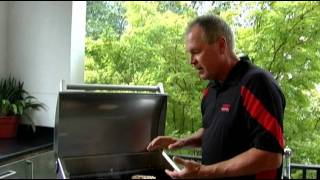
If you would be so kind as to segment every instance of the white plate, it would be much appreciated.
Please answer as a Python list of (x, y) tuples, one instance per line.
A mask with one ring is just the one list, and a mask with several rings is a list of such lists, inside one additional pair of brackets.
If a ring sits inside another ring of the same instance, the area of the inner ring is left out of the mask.
[(181, 170), (175, 163), (165, 152), (166, 151), (162, 151), (162, 154), (163, 156), (167, 161), (174, 169), (176, 171), (180, 172)]

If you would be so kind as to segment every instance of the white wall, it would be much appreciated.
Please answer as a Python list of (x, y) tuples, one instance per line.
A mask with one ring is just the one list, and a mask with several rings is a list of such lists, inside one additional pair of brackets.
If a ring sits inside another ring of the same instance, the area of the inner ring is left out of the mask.
[[(54, 127), (55, 115), (57, 98), (60, 80), (64, 79), (67, 83), (71, 83), (71, 38), (72, 16), (72, 1), (68, 2), (40, 1), (26, 2), (20, 1), (18, 2), (9, 2), (8, 15), (8, 71), (25, 82), (25, 88), (34, 96), (47, 105), (47, 110), (38, 112), (34, 114), (36, 125)], [(80, 69), (84, 65), (80, 65)]]
[(6, 69), (7, 69), (7, 30), (7, 12), (8, 2), (4, 1), (0, 1), (0, 78), (5, 77), (7, 73)]

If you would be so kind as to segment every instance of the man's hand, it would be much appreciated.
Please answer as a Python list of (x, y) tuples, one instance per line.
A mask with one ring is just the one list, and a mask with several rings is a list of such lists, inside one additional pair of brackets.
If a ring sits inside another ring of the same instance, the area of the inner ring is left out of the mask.
[(166, 169), (165, 171), (167, 175), (168, 175), (172, 178), (176, 179), (177, 178), (184, 178), (182, 179), (190, 178), (194, 179), (197, 178), (201, 178), (200, 174), (199, 174), (201, 166), (202, 166), (201, 164), (194, 161), (189, 160), (185, 160), (177, 157), (174, 157), (173, 160), (177, 163), (183, 165), (184, 167), (180, 172), (176, 171), (171, 171)]
[(158, 137), (151, 141), (147, 147), (147, 148), (148, 151), (152, 151), (160, 149), (175, 149), (180, 148), (184, 146), (184, 141), (182, 140), (178, 140), (178, 139), (166, 136), (158, 136)]
[(147, 147), (148, 152), (149, 151), (152, 151), (160, 149), (167, 149), (171, 150), (189, 146), (192, 147), (200, 147), (201, 145), (202, 136), (205, 129), (201, 128), (198, 130), (188, 138), (178, 139), (167, 136), (159, 136), (151, 141)]

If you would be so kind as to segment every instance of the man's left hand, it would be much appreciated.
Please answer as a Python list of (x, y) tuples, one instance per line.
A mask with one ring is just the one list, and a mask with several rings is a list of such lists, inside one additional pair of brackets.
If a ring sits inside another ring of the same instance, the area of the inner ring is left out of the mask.
[(181, 158), (177, 157), (174, 157), (173, 160), (177, 163), (183, 165), (184, 167), (180, 172), (176, 171), (171, 171), (166, 169), (165, 171), (170, 177), (174, 179), (181, 178), (185, 179), (188, 178), (193, 178), (191, 179), (197, 178), (201, 178), (199, 175), (200, 169), (202, 165), (201, 164), (191, 160), (185, 160)]

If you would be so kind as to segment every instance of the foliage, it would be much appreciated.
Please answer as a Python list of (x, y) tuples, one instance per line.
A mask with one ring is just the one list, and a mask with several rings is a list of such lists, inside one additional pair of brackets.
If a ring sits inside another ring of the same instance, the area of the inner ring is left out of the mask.
[(98, 39), (103, 32), (105, 28), (110, 28), (114, 30), (114, 31), (117, 35), (117, 37), (121, 37), (120, 36), (124, 30), (126, 23), (125, 19), (123, 15), (125, 13), (125, 9), (122, 7), (122, 3), (118, 1), (87, 1), (87, 15), (86, 19), (87, 23), (86, 30), (87, 35), (93, 38), (94, 39)]
[[(97, 30), (96, 35), (88, 33), (86, 41), (85, 81), (90, 83), (154, 85), (160, 82), (164, 83), (165, 90), (169, 95), (166, 130), (166, 134), (178, 137), (188, 135), (197, 130), (201, 125), (200, 105), (201, 93), (207, 82), (201, 81), (192, 68), (186, 61), (188, 58), (185, 52), (184, 30), (188, 22), (197, 15), (203, 8), (207, 8), (209, 13), (218, 14), (228, 21), (235, 30), (236, 44), (236, 52), (248, 54), (255, 64), (271, 72), (277, 80), (285, 95), (287, 102), (285, 113), (284, 128), (286, 143), (293, 151), (293, 157), (292, 162), (301, 163), (320, 163), (319, 101), (319, 91), (315, 90), (315, 85), (319, 84), (320, 62), (320, 37), (319, 32), (320, 2), (229, 2), (217, 1), (211, 2), (211, 9), (206, 2), (194, 1), (189, 2), (167, 1), (161, 2), (129, 2), (113, 3), (112, 8), (118, 10), (115, 14), (110, 14), (110, 7), (96, 6), (96, 4), (103, 5), (107, 2), (91, 2), (87, 8), (91, 8), (88, 15), (93, 23), (88, 23), (88, 29)], [(114, 26), (118, 23), (125, 22), (125, 26)], [(100, 20), (103, 16), (104, 20)]]
[(18, 116), (23, 117), (30, 121), (33, 129), (35, 132), (35, 126), (31, 118), (30, 117), (27, 113), (28, 111), (33, 110), (40, 110), (38, 109), (44, 108), (44, 104), (37, 102), (36, 98), (30, 95), (29, 94), (24, 88), (24, 83), (20, 81), (17, 81), (14, 77), (10, 76), (8, 78), (2, 79), (0, 81), (0, 116)]

